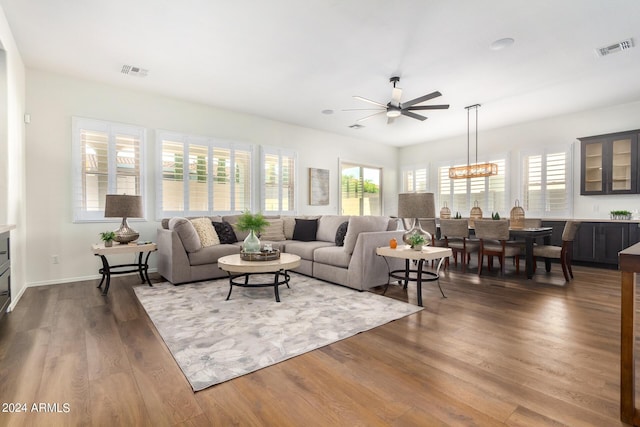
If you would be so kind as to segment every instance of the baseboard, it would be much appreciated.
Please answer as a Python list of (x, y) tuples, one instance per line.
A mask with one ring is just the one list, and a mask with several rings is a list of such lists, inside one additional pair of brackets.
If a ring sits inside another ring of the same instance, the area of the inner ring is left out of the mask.
[[(82, 281), (97, 280), (101, 279), (102, 275), (92, 275), (88, 276), (85, 276), (69, 278), (50, 280), (27, 283), (21, 290), (21, 292), (14, 297), (12, 294), (12, 300), (6, 312), (11, 312), (17, 304), (24, 293), (29, 287), (47, 286), (63, 284), (77, 282)], [(150, 268), (148, 271), (149, 273), (153, 273), (157, 272), (157, 268)], [(139, 273), (133, 272), (132, 273), (124, 274), (122, 275), (134, 275)]]

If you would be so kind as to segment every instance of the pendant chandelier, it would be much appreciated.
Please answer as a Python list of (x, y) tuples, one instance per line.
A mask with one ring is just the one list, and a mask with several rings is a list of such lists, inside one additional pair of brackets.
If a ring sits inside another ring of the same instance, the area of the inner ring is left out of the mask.
[[(482, 105), (476, 104), (464, 108), (467, 110), (467, 165), (452, 167), (449, 170), (449, 179), (464, 179), (490, 176), (498, 174), (498, 165), (494, 163), (478, 163), (478, 108)], [(475, 143), (476, 147), (475, 149), (476, 161), (474, 164), (470, 164), (470, 110), (475, 108), (475, 127)]]

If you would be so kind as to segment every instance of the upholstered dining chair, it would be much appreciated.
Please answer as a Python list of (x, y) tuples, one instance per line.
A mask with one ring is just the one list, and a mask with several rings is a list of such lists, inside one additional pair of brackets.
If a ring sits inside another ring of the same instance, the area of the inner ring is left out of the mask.
[(519, 260), (520, 248), (515, 245), (511, 245), (507, 243), (509, 239), (509, 221), (505, 219), (501, 220), (477, 220), (474, 222), (475, 234), (480, 243), (478, 270), (478, 276), (482, 273), (484, 260), (484, 256), (487, 256), (488, 267), (491, 271), (492, 261), (494, 256), (498, 256), (501, 268), (500, 271), (504, 276), (505, 268), (505, 258), (510, 257), (514, 257), (516, 266), (516, 272), (519, 273)]
[(459, 252), (461, 256), (462, 271), (466, 273), (466, 266), (470, 261), (471, 253), (479, 251), (480, 244), (479, 241), (469, 239), (469, 225), (467, 219), (440, 219), (440, 229), (441, 235), (444, 239), (446, 247), (451, 248), (453, 253), (454, 262), (457, 267), (457, 256)]
[(567, 282), (574, 277), (573, 275), (571, 266), (573, 242), (577, 231), (580, 225), (580, 221), (567, 221), (563, 230), (562, 237), (562, 246), (548, 245), (536, 245), (533, 250), (534, 260), (534, 267), (535, 269), (536, 257), (542, 257), (546, 259), (559, 259), (561, 264), (564, 276)]

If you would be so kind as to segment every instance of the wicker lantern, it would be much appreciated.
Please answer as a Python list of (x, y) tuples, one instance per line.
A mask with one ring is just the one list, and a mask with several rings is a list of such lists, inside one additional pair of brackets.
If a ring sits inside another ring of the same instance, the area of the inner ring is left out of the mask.
[(471, 210), (470, 212), (469, 225), (470, 227), (474, 227), (474, 221), (477, 219), (482, 219), (483, 214), (481, 208), (479, 207), (479, 203), (476, 199), (476, 201), (474, 201), (474, 206)]
[(446, 202), (443, 202), (443, 206), (440, 211), (440, 218), (443, 219), (450, 219), (451, 217), (451, 211), (448, 207)]
[(519, 204), (519, 200), (515, 199), (515, 206), (511, 209), (510, 214), (510, 227), (516, 229), (520, 229), (524, 228), (525, 220), (525, 213), (523, 208)]

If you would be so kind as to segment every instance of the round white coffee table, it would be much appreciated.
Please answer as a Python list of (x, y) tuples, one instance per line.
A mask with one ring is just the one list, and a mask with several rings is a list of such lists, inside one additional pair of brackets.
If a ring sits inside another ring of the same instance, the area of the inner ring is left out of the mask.
[[(289, 287), (289, 283), (290, 277), (287, 270), (299, 267), (301, 258), (297, 255), (285, 253), (281, 253), (279, 259), (267, 261), (248, 261), (242, 260), (239, 254), (225, 256), (218, 259), (218, 267), (229, 274), (230, 289), (226, 301), (230, 298), (233, 286), (248, 287), (268, 287), (273, 286), (276, 301), (280, 302), (278, 287), (285, 284)], [(251, 283), (249, 279), (252, 274), (265, 274), (267, 273), (274, 273), (274, 279), (272, 283)], [(243, 278), (243, 281), (238, 281), (237, 278)]]

